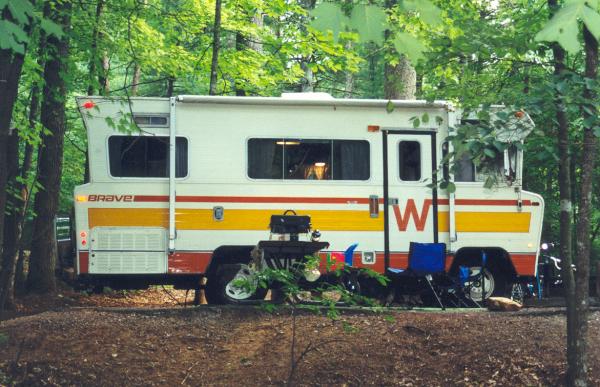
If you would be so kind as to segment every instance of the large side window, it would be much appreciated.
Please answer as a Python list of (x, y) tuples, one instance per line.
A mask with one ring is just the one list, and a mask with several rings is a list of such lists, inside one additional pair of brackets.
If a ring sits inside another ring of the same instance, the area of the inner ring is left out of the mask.
[(399, 144), (399, 169), (400, 179), (403, 181), (419, 181), (421, 178), (421, 147), (419, 141), (401, 141)]
[[(109, 156), (110, 174), (114, 177), (169, 177), (169, 138), (165, 136), (111, 136), (108, 141), (109, 149)], [(187, 139), (179, 137), (176, 140), (176, 177), (180, 178), (188, 175), (188, 146)]]
[(248, 144), (248, 176), (257, 179), (315, 180), (368, 180), (370, 176), (370, 151), (368, 142), (361, 140), (324, 140), (302, 139), (249, 139)]

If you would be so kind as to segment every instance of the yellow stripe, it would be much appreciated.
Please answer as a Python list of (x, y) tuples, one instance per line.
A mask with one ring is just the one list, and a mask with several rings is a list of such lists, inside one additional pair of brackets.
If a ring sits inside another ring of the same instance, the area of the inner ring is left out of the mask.
[[(214, 221), (211, 209), (176, 209), (176, 228), (180, 230), (267, 230), (271, 215), (283, 213), (283, 210), (269, 210), (229, 209), (224, 211), (224, 221)], [(168, 227), (168, 209), (142, 208), (89, 208), (88, 213), (89, 228), (101, 226), (116, 227)], [(500, 232), (525, 233), (529, 232), (531, 213), (525, 212), (520, 213), (510, 212), (456, 212), (456, 226), (457, 232)], [(383, 214), (378, 218), (370, 218), (368, 211), (330, 210), (298, 211), (298, 215), (310, 215), (313, 228), (325, 231), (383, 231)], [(448, 212), (439, 212), (439, 232), (448, 232)], [(413, 229), (414, 225), (412, 219), (409, 223), (409, 230)], [(397, 230), (392, 219), (391, 231)]]
[(518, 213), (512, 212), (456, 212), (456, 226), (457, 232), (502, 232), (525, 233), (529, 232), (531, 213), (527, 212), (522, 212)]
[[(176, 228), (180, 230), (268, 230), (271, 214), (282, 214), (284, 210), (275, 210), (225, 209), (223, 221), (214, 221), (212, 209), (176, 209)], [(140, 226), (145, 227), (168, 227), (168, 209), (132, 208), (119, 209), (113, 208), (108, 209), (90, 208), (88, 212), (88, 219), (90, 228), (101, 226), (130, 227)], [(298, 215), (310, 215), (313, 228), (326, 231), (383, 231), (383, 217), (372, 219), (367, 211), (310, 210), (298, 212)]]

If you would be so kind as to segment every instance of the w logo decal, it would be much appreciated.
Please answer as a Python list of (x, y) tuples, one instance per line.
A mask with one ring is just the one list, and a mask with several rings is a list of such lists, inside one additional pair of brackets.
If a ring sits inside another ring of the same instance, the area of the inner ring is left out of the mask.
[(415, 226), (418, 231), (423, 231), (425, 226), (428, 215), (429, 209), (432, 203), (431, 199), (424, 200), (420, 215), (418, 211), (414, 199), (408, 199), (402, 215), (400, 210), (399, 205), (393, 205), (393, 209), (394, 213), (397, 223), (399, 231), (406, 231), (410, 217), (414, 222)]

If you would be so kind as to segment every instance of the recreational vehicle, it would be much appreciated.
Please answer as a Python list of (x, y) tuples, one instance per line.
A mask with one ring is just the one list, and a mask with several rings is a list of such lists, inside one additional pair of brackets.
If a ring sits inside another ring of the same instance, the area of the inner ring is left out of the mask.
[[(536, 275), (544, 202), (540, 195), (522, 190), (522, 153), (518, 147), (497, 156), (499, 181), (491, 188), (484, 187), (485, 176), (468, 160), (461, 160), (459, 169), (448, 176), (457, 188), (453, 193), (432, 187), (448, 146), (445, 140), (462, 118), (449, 102), (336, 99), (322, 93), (285, 95), (278, 97), (179, 96), (168, 98), (132, 98), (126, 101), (97, 97), (83, 97), (76, 99), (87, 131), (90, 181), (75, 188), (76, 271), (80, 279), (98, 284), (126, 284), (131, 287), (152, 284), (167, 284), (193, 289), (203, 280), (209, 302), (234, 302), (249, 295), (227, 296), (224, 288), (251, 259), (251, 252), (259, 241), (269, 239), (270, 216), (289, 210), (311, 217), (312, 229), (319, 229), (329, 246), (323, 253), (344, 251), (350, 244), (359, 243), (351, 258), (353, 267), (368, 268), (383, 274), (390, 267), (406, 267), (409, 242), (444, 242), (447, 247), (447, 271), (457, 270), (459, 265), (477, 268), (483, 251), (487, 257), (483, 297), (504, 293), (514, 281)], [(429, 117), (415, 128), (414, 117)], [(527, 114), (517, 114), (513, 120), (529, 120)]]

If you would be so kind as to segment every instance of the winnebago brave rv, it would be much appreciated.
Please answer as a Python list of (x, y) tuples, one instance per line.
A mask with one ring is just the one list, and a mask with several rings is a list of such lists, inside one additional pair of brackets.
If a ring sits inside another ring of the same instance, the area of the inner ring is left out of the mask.
[[(77, 100), (88, 134), (90, 181), (74, 190), (77, 244), (76, 270), (80, 279), (97, 284), (169, 284), (194, 289), (204, 277), (209, 302), (236, 302), (236, 295), (220, 297), (239, 269), (246, 270), (253, 249), (260, 240), (269, 240), (270, 216), (292, 210), (299, 215), (310, 215), (313, 230), (318, 229), (330, 246), (321, 253), (341, 252), (354, 243), (359, 243), (351, 258), (353, 267), (369, 268), (383, 274), (388, 267), (406, 267), (409, 242), (444, 242), (448, 250), (447, 271), (457, 270), (459, 264), (477, 269), (483, 251), (487, 257), (484, 286), (485, 297), (506, 292), (516, 279), (535, 276), (544, 207), (541, 196), (521, 190), (522, 154), (517, 148), (499, 154), (495, 163), (500, 182), (492, 188), (484, 188), (485, 176), (468, 160), (463, 160), (455, 174), (449, 176), (456, 186), (455, 193), (430, 187), (448, 146), (444, 140), (461, 119), (450, 103), (442, 102), (333, 99), (324, 93), (284, 95), (280, 98), (196, 96), (183, 95), (171, 98), (134, 98), (126, 102), (97, 97), (82, 97)], [(124, 119), (131, 118), (137, 130), (116, 129)], [(412, 117), (431, 117), (414, 129)], [(512, 118), (533, 125), (527, 115), (521, 113)]]

